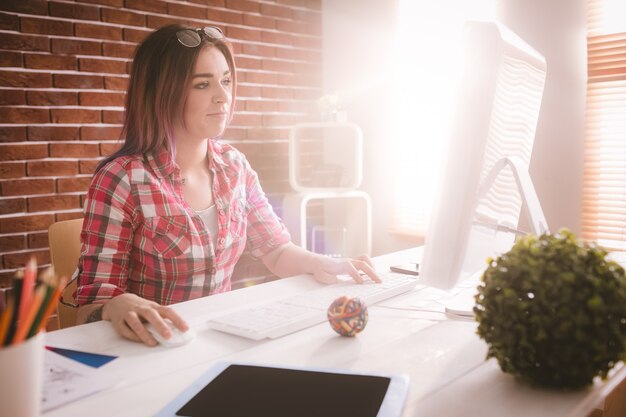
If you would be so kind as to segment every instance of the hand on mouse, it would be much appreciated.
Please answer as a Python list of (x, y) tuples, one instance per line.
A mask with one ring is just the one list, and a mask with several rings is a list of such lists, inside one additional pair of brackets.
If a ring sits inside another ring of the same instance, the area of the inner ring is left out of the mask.
[(152, 324), (146, 322), (145, 326), (149, 332), (157, 341), (161, 345), (168, 348), (181, 346), (186, 344), (195, 338), (196, 334), (194, 330), (190, 329), (184, 332), (174, 326), (172, 322), (166, 319), (167, 326), (170, 328), (171, 336), (170, 338), (164, 338), (156, 329)]
[(187, 331), (189, 327), (185, 321), (172, 309), (142, 298), (134, 294), (126, 293), (115, 297), (105, 304), (102, 313), (102, 319), (110, 321), (117, 332), (122, 336), (130, 340), (138, 342), (142, 342), (149, 346), (155, 346), (158, 342), (148, 331), (144, 325), (144, 322), (151, 323), (158, 332), (166, 339), (171, 338), (171, 331), (163, 319), (168, 318), (176, 327), (182, 331)]

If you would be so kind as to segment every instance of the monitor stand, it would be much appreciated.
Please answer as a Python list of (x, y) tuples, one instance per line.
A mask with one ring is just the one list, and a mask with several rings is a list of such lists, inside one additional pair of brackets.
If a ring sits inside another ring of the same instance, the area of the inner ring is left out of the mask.
[(512, 156), (510, 157), (505, 157), (497, 161), (489, 172), (479, 190), (476, 203), (480, 201), (487, 193), (492, 186), (499, 173), (508, 165), (511, 169), (513, 174), (522, 199), (522, 205), (526, 210), (525, 212), (529, 220), (532, 233), (539, 235), (550, 232), (542, 209), (531, 178), (527, 169), (518, 157)]
[(475, 305), (475, 301), (474, 296), (476, 293), (475, 287), (471, 289), (465, 289), (450, 299), (445, 301), (445, 313), (453, 318), (455, 317), (466, 318), (473, 318), (474, 314), (473, 309)]
[(464, 281), (462, 281), (456, 289), (460, 290), (449, 298), (442, 301), (446, 315), (455, 318), (474, 319), (474, 314), (473, 309), (475, 305), (475, 296), (477, 292), (476, 288), (480, 282), (483, 270), (479, 270)]
[[(505, 157), (496, 162), (488, 174), (480, 188), (476, 202), (479, 202), (487, 193), (492, 186), (495, 180), (499, 174), (506, 166), (510, 167), (513, 173), (522, 198), (522, 206), (526, 208), (526, 214), (530, 223), (531, 233), (538, 235), (549, 232), (548, 226), (537, 195), (528, 171), (520, 159), (516, 157)], [(475, 304), (476, 287), (479, 283), (483, 271), (478, 271), (466, 281), (458, 284), (464, 287), (461, 291), (445, 302), (445, 312), (452, 316), (460, 316), (466, 318), (474, 318), (473, 308)], [(497, 224), (493, 227), (499, 227)]]

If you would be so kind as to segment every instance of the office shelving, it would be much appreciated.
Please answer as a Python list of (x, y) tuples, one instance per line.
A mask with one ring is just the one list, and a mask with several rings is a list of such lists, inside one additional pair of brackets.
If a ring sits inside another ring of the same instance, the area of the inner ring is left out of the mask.
[(371, 201), (368, 194), (357, 189), (362, 181), (363, 142), (361, 129), (357, 125), (347, 122), (301, 123), (290, 130), (289, 147), (289, 182), (295, 193), (286, 196), (283, 201), (283, 219), (291, 234), (294, 243), (311, 251), (335, 257), (352, 257), (371, 253)]

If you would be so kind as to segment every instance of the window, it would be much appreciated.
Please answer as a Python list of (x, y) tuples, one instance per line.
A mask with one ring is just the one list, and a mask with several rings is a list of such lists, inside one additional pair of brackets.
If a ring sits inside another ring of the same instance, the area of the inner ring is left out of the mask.
[(587, 42), (588, 64), (587, 101), (583, 193), (582, 238), (595, 241), (610, 249), (626, 250), (626, 18), (623, 12), (623, 0), (590, 0), (588, 8), (588, 25)]
[(392, 233), (424, 237), (438, 184), (438, 177), (447, 140), (447, 121), (452, 115), (456, 90), (455, 81), (460, 74), (458, 62), (462, 59), (460, 48), (464, 22), (468, 20), (493, 20), (495, 15), (495, 0), (444, 0), (435, 2), (420, 0), (399, 0), (398, 5), (398, 21), (395, 57), (394, 120), (390, 134), (394, 139), (394, 187), (390, 194), (393, 201), (393, 211), (390, 229)]

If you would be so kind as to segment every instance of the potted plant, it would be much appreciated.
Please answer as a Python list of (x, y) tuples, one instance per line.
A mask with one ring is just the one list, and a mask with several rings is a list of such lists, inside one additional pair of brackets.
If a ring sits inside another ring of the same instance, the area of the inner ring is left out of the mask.
[(489, 262), (476, 296), (475, 316), (479, 324), (478, 333), (489, 345), (488, 358), (496, 358), (503, 371), (539, 386), (574, 389), (590, 385), (596, 376), (605, 377), (611, 368), (624, 358), (626, 347), (626, 281), (624, 269), (616, 263), (607, 259), (607, 251), (596, 245), (583, 242), (568, 230), (564, 229), (555, 234), (529, 235), (519, 239), (510, 251)]

